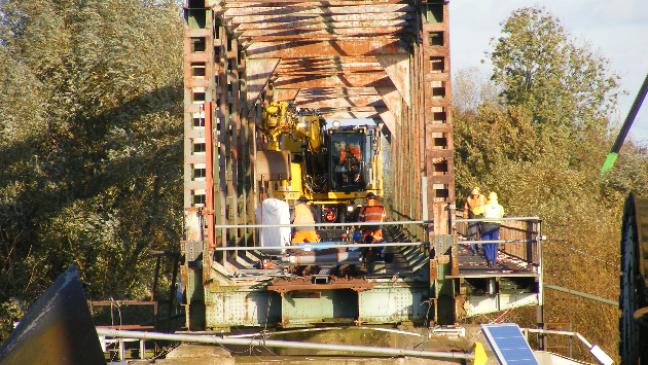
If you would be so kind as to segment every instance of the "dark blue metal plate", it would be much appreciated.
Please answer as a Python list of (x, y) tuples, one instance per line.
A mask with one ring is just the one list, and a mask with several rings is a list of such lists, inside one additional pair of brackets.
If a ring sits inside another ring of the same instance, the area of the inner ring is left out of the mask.
[(518, 325), (514, 324), (499, 324), (497, 325), (482, 325), (482, 329), (493, 351), (502, 365), (539, 365), (539, 364)]

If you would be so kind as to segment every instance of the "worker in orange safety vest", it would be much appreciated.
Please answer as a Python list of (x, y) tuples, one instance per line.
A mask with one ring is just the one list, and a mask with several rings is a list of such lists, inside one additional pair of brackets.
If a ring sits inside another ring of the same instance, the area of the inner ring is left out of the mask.
[[(464, 207), (464, 218), (471, 219), (481, 218), (482, 214), (476, 214), (486, 203), (486, 197), (480, 193), (480, 187), (476, 187), (472, 189), (470, 196), (466, 200)], [(480, 222), (468, 222), (467, 240), (479, 240), (479, 233), (481, 225)], [(477, 244), (470, 244), (470, 249), (474, 255), (478, 253)]]
[[(315, 223), (314, 215), (311, 209), (310, 203), (306, 197), (302, 196), (297, 201), (297, 203), (294, 208), (292, 223), (296, 225), (311, 224)], [(303, 227), (294, 227), (294, 234), (291, 243), (295, 244), (304, 243), (312, 243), (319, 242), (320, 238), (315, 230), (315, 226), (307, 226)]]
[(351, 182), (358, 183), (361, 177), (360, 172), (361, 151), (359, 145), (351, 144), (347, 145), (343, 140), (339, 145), (340, 150), (339, 153), (338, 167), (336, 167), (337, 171), (345, 174), (342, 176), (343, 184)]
[[(378, 199), (373, 193), (368, 193), (364, 205), (360, 208), (359, 217), (359, 222), (383, 222), (386, 216), (385, 209)], [(377, 226), (368, 225), (366, 226), (362, 226), (362, 231), (361, 242), (368, 243), (379, 243), (384, 242), (384, 238), (381, 226)], [(363, 250), (366, 254), (370, 252), (377, 254), (379, 257), (384, 258), (383, 251), (383, 247), (378, 248), (374, 248), (370, 250)]]
[[(359, 217), (359, 222), (383, 222), (386, 216), (385, 209), (378, 199), (373, 193), (368, 193), (366, 199), (365, 204), (360, 208)], [(369, 226), (362, 226), (363, 235), (362, 236), (362, 241), (366, 243), (377, 242), (382, 242), (384, 239), (381, 226)]]

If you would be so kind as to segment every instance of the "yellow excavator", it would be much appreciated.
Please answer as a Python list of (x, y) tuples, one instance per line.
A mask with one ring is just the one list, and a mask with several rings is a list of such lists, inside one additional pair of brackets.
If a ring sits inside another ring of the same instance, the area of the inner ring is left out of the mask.
[(318, 208), (323, 222), (343, 222), (357, 219), (357, 205), (371, 192), (380, 197), (383, 197), (382, 152), (380, 126), (373, 124), (350, 123), (343, 126), (340, 121), (328, 122), (315, 111), (307, 109), (297, 109), (293, 104), (285, 102), (273, 102), (264, 107), (260, 129), (263, 139), (257, 152), (256, 167), (257, 178), (264, 190), (270, 192), (273, 197), (292, 203), (302, 195), (309, 199)]

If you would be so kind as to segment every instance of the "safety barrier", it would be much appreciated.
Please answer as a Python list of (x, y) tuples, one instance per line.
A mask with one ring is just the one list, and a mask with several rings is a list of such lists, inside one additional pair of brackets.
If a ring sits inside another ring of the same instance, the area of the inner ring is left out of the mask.
[[(534, 333), (539, 335), (539, 343), (543, 344), (543, 337), (549, 335), (566, 336), (578, 339), (598, 362), (603, 365), (613, 365), (613, 359), (598, 346), (593, 344), (587, 340), (584, 336), (577, 332), (571, 331), (563, 331), (542, 329), (526, 328), (521, 328), (528, 341), (529, 334)], [(545, 348), (544, 344), (542, 348)]]
[(469, 219), (457, 218), (455, 221), (455, 232), (464, 239), (457, 239), (457, 244), (467, 245), (472, 244), (481, 245), (491, 243), (499, 243), (499, 250), (511, 256), (516, 257), (536, 267), (540, 265), (541, 259), (542, 221), (539, 217), (505, 217), (500, 219), (500, 240), (490, 240), (470, 239), (468, 231), (469, 225), (474, 224), (480, 224), (488, 220), (483, 218), (475, 219)]
[[(455, 254), (457, 245), (498, 243), (500, 251), (536, 266), (540, 266), (541, 256), (540, 243), (542, 239), (541, 226), (541, 219), (537, 217), (505, 217), (500, 219), (500, 240), (468, 239), (468, 225), (484, 223), (487, 219), (468, 219), (458, 218), (454, 220), (454, 231), (457, 235), (457, 239), (451, 245)], [(405, 221), (365, 222), (289, 224), (254, 224), (250, 225), (232, 224), (214, 225), (215, 230), (241, 229), (314, 227), (321, 228), (342, 228), (346, 227), (359, 228), (367, 226), (418, 226), (424, 228), (429, 233), (428, 227), (432, 225), (434, 221), (426, 220), (409, 220)], [(380, 247), (400, 247), (430, 245), (435, 245), (427, 234), (424, 240), (419, 242), (387, 242), (367, 244), (359, 243), (342, 243), (318, 244), (317, 248), (336, 248), (340, 249), (349, 248)], [(304, 244), (300, 244), (282, 247), (234, 246), (222, 245), (213, 249), (214, 252), (238, 251), (275, 251), (279, 249), (302, 250), (310, 250), (312, 245)], [(446, 250), (436, 249), (438, 253), (442, 253)]]

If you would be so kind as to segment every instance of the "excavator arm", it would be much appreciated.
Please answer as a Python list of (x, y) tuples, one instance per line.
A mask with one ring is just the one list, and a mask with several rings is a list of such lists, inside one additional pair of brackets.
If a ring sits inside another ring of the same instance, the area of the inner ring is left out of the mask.
[(292, 104), (285, 102), (272, 102), (264, 108), (263, 115), (263, 133), (267, 136), (268, 140), (266, 148), (269, 151), (280, 151), (287, 150), (291, 152), (297, 152), (305, 146), (309, 152), (316, 152), (320, 150), (322, 146), (322, 142), (323, 126), (322, 119), (317, 113), (309, 111), (299, 112)]

